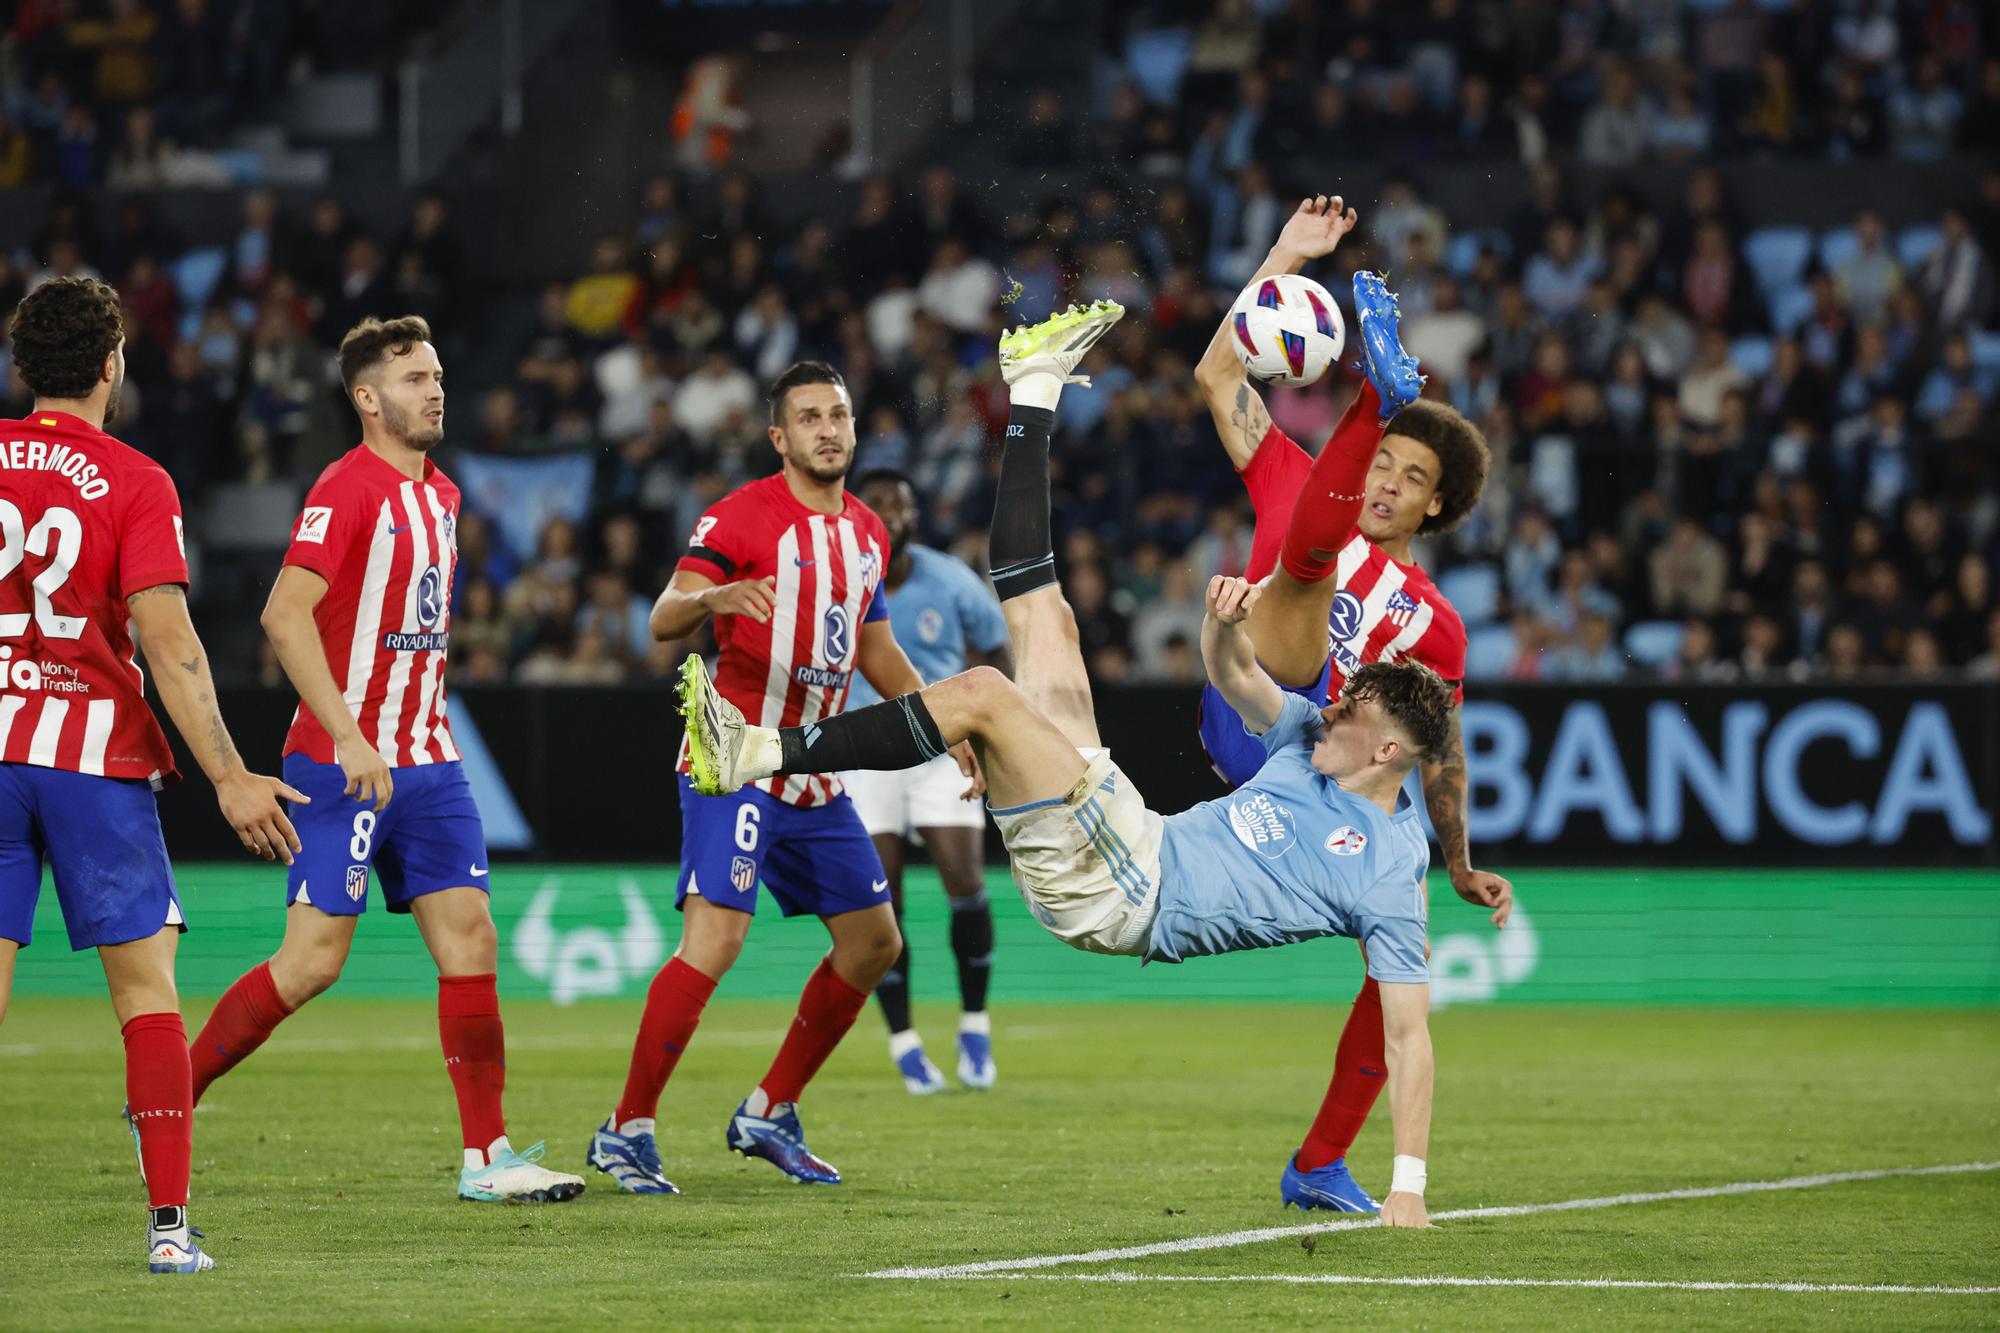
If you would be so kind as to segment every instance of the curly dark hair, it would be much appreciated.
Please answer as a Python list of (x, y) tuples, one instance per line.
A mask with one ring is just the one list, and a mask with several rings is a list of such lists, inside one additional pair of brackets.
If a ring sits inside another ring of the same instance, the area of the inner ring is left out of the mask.
[(111, 285), (94, 278), (61, 277), (47, 281), (26, 296), (14, 310), (9, 325), (15, 363), (25, 383), (39, 399), (78, 400), (89, 397), (100, 382), (104, 361), (125, 337), (120, 299)]
[(1449, 405), (1421, 398), (1403, 409), (1384, 428), (1385, 433), (1406, 436), (1430, 448), (1439, 458), (1442, 473), (1436, 489), (1443, 502), (1438, 513), (1426, 516), (1417, 531), (1423, 535), (1442, 534), (1457, 526), (1476, 507), (1484, 487), (1490, 461), (1490, 451), (1479, 428)]
[(366, 370), (391, 358), (407, 355), (419, 343), (431, 341), (431, 330), (426, 320), (415, 314), (384, 321), (373, 317), (364, 319), (345, 334), (339, 347), (338, 358), (343, 383), (350, 396), (357, 381)]
[(1413, 660), (1392, 662), (1373, 662), (1360, 666), (1348, 677), (1340, 697), (1358, 702), (1375, 701), (1409, 737), (1418, 763), (1442, 756), (1452, 743), (1454, 689), (1433, 670)]

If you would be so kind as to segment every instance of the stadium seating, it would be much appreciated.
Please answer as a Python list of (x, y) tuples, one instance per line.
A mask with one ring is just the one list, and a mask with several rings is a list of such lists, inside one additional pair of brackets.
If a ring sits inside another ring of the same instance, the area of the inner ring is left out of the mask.
[(1898, 236), (1896, 247), (1898, 258), (1906, 269), (1916, 269), (1943, 245), (1943, 234), (1941, 228), (1926, 223), (1905, 228)]
[(1840, 227), (1823, 232), (1818, 240), (1817, 254), (1820, 265), (1830, 272), (1839, 268), (1859, 253), (1860, 244), (1853, 227)]
[(1770, 339), (1756, 336), (1748, 336), (1734, 340), (1731, 347), (1731, 362), (1746, 375), (1754, 379), (1761, 377), (1770, 371), (1774, 361), (1773, 345)]
[(1499, 570), (1491, 564), (1479, 563), (1458, 566), (1446, 572), (1437, 580), (1439, 591), (1457, 610), (1463, 622), (1469, 627), (1490, 623), (1498, 617), (1502, 583)]
[(1505, 232), (1497, 229), (1477, 229), (1458, 231), (1447, 244), (1444, 258), (1447, 268), (1455, 275), (1463, 279), (1472, 273), (1481, 254), (1489, 249), (1507, 257), (1512, 254), (1511, 240)]
[(1518, 645), (1513, 628), (1503, 623), (1492, 623), (1471, 628), (1468, 635), (1466, 674), (1469, 679), (1491, 680), (1503, 677), (1517, 655)]
[(1623, 646), (1628, 656), (1641, 665), (1657, 670), (1672, 664), (1679, 656), (1685, 635), (1685, 627), (1681, 622), (1668, 620), (1639, 621), (1628, 627), (1623, 637)]
[(1812, 313), (1813, 298), (1809, 290), (1800, 284), (1782, 289), (1768, 298), (1768, 303), (1772, 326), (1776, 332), (1786, 335), (1794, 334)]
[(1770, 301), (1779, 293), (1800, 283), (1812, 258), (1813, 238), (1809, 229), (1799, 226), (1768, 226), (1751, 231), (1742, 242), (1744, 255), (1766, 300)]

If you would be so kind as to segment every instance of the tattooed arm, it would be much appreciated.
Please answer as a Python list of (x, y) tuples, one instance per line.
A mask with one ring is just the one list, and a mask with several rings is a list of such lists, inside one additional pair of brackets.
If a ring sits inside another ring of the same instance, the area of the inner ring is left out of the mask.
[[(1271, 423), (1267, 410), (1231, 344), (1234, 336), (1231, 318), (1226, 314), (1194, 372), (1232, 465), (1240, 472), (1248, 467)], [(1340, 196), (1306, 198), (1285, 225), (1264, 262), (1252, 279), (1253, 283), (1274, 275), (1298, 273), (1307, 262), (1329, 255), (1358, 220), (1354, 209), (1346, 208)]]
[(162, 584), (133, 593), (126, 600), (136, 638), (153, 671), (155, 684), (167, 713), (216, 790), (222, 812), (246, 848), (268, 860), (280, 860), (289, 865), (301, 844), (278, 798), (304, 804), (307, 798), (278, 779), (251, 773), (243, 763), (221, 715), (206, 654), (189, 616), (183, 588), (177, 584)]
[(1490, 909), (1494, 926), (1503, 928), (1512, 910), (1512, 885), (1505, 877), (1475, 869), (1471, 864), (1467, 818), (1469, 782), (1458, 715), (1455, 709), (1447, 751), (1422, 766), (1422, 783), (1425, 802), (1441, 848), (1454, 890), (1466, 901)]

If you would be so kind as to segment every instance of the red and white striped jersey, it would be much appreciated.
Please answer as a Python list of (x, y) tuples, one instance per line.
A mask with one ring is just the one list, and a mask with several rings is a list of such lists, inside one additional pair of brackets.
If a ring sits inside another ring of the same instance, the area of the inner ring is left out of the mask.
[[(770, 577), (776, 580), (774, 613), (766, 625), (745, 616), (718, 616), (714, 628), (721, 653), (716, 688), (754, 723), (770, 727), (802, 725), (844, 710), (854, 672), (862, 623), (888, 619), (887, 599), (879, 595), (889, 544), (885, 526), (874, 512), (849, 493), (839, 515), (822, 515), (797, 500), (780, 474), (743, 485), (709, 509), (699, 520), (677, 569), (700, 574), (718, 584)], [(844, 791), (836, 775), (779, 775), (756, 786), (796, 807), (816, 807)]]
[(148, 587), (188, 584), (180, 505), (172, 479), (157, 463), (89, 424), (67, 413), (37, 412), (24, 419), (0, 421), (0, 760), (122, 779), (146, 779), (159, 789), (179, 779), (166, 738), (143, 696), (143, 680), (130, 634), (127, 597)]
[(1396, 562), (1382, 548), (1357, 532), (1338, 553), (1334, 577), (1338, 588), (1329, 617), (1330, 697), (1337, 697), (1348, 675), (1361, 664), (1375, 661), (1392, 662), (1407, 656), (1428, 666), (1454, 687), (1454, 702), (1462, 702), (1467, 635), (1460, 617), (1419, 565)]
[[(443, 681), (457, 549), (458, 488), (428, 459), (422, 480), (412, 480), (362, 444), (329, 466), (307, 494), (283, 563), (311, 571), (327, 581), (328, 590), (315, 609), (315, 620), (333, 676), (362, 734), (392, 768), (459, 760), (449, 730)], [(337, 762), (332, 739), (302, 700), (283, 748), (323, 763)]]

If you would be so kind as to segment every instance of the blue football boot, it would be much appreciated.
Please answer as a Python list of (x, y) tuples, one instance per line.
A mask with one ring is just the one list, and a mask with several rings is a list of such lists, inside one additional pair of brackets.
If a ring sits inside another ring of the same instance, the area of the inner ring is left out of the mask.
[(670, 1195), (679, 1193), (677, 1187), (665, 1177), (654, 1134), (649, 1131), (638, 1131), (628, 1135), (618, 1133), (614, 1120), (608, 1120), (596, 1131), (587, 1152), (587, 1163), (610, 1177), (622, 1191), (646, 1195)]
[(933, 1095), (946, 1089), (948, 1085), (944, 1075), (928, 1057), (920, 1041), (911, 1032), (906, 1040), (903, 1033), (891, 1038), (891, 1055), (896, 1068), (903, 1080), (908, 1093), (918, 1096)]
[(1395, 295), (1387, 290), (1380, 275), (1358, 270), (1353, 278), (1353, 293), (1364, 358), (1364, 374), (1382, 402), (1381, 419), (1385, 422), (1420, 397), (1425, 379), (1419, 372), (1417, 359), (1404, 350), (1399, 339), (1399, 308)]
[(1324, 1209), (1347, 1213), (1370, 1215), (1379, 1213), (1380, 1205), (1354, 1179), (1341, 1158), (1308, 1172), (1298, 1170), (1295, 1156), (1288, 1161), (1281, 1179), (1281, 1199), (1286, 1206), (1295, 1206), (1304, 1211)]
[(814, 1155), (803, 1142), (803, 1130), (794, 1105), (782, 1104), (782, 1114), (774, 1117), (760, 1117), (747, 1113), (747, 1101), (737, 1108), (726, 1131), (726, 1145), (745, 1156), (763, 1158), (801, 1184), (839, 1184), (842, 1178), (836, 1168)]
[(957, 1073), (960, 1084), (968, 1089), (985, 1090), (993, 1088), (997, 1079), (997, 1068), (993, 1059), (990, 1033), (963, 1027), (957, 1037), (958, 1058)]

